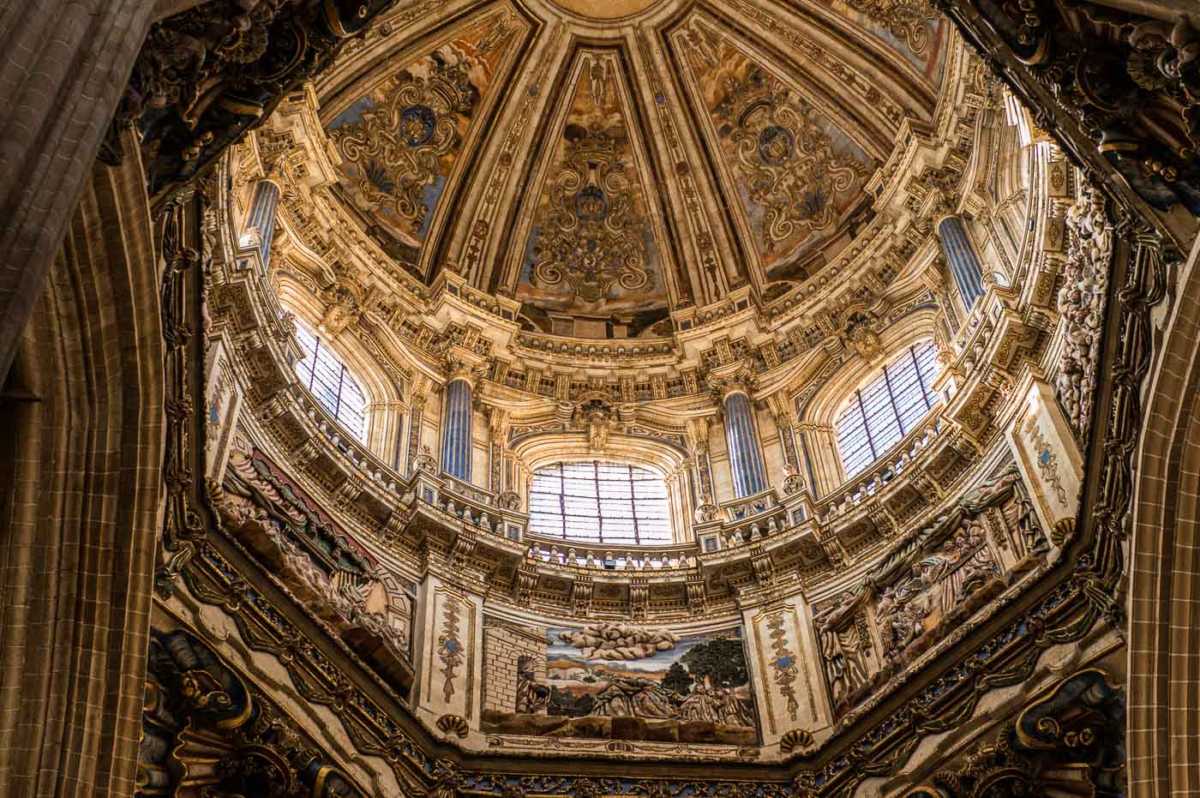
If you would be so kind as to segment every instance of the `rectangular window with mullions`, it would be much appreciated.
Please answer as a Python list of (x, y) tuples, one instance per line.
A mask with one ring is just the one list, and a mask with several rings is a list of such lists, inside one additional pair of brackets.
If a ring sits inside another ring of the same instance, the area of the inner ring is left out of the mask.
[(837, 420), (838, 447), (846, 477), (853, 477), (884, 456), (909, 433), (917, 427), (939, 400), (931, 387), (937, 376), (936, 348), (927, 342), (910, 347), (884, 367), (879, 374), (854, 391)]
[(626, 464), (597, 461), (582, 461), (556, 464), (535, 470), (531, 486), (529, 504), (529, 529), (534, 535), (616, 545), (667, 544), (672, 543), (665, 481), (650, 470)]
[(329, 347), (303, 325), (296, 324), (296, 336), (305, 357), (295, 364), (295, 371), (301, 383), (338, 422), (355, 437), (362, 440), (365, 434), (366, 396), (343, 363)]

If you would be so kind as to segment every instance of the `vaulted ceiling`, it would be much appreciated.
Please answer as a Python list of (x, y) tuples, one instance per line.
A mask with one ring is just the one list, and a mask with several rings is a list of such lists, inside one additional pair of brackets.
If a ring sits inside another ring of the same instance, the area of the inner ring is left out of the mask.
[(319, 86), (322, 120), (339, 177), (334, 192), (366, 234), (410, 273), (427, 282), (448, 266), (482, 289), (521, 301), (521, 322), (529, 329), (588, 338), (670, 335), (672, 310), (711, 303), (747, 283), (762, 292), (816, 275), (872, 217), (865, 186), (893, 151), (904, 119), (927, 124), (934, 114), (949, 35), (946, 22), (917, 0), (624, 0), (493, 1), (410, 4), (379, 25), (375, 35), (346, 55)]

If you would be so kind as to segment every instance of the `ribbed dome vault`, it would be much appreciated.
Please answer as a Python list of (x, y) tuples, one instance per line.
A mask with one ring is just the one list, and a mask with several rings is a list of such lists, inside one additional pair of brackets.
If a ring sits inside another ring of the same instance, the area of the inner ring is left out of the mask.
[(502, 2), (420, 3), (400, 11), (347, 53), (318, 87), (320, 116), (337, 176), (331, 192), (370, 241), (411, 275), (430, 283), (443, 268), (458, 271), (475, 287), (520, 302), (519, 321), (526, 330), (585, 338), (662, 337), (673, 332), (672, 311), (709, 304), (744, 286), (773, 297), (816, 275), (869, 223), (874, 213), (866, 187), (896, 145), (902, 125), (930, 125), (949, 48), (947, 23), (921, 3), (856, 4), (839, 1), (781, 2), (663, 0)]

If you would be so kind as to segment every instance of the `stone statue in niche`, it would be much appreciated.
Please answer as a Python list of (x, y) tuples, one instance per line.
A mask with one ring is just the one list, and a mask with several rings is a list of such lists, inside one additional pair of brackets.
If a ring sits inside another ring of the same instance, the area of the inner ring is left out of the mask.
[(825, 662), (833, 702), (836, 707), (848, 704), (852, 696), (866, 685), (869, 679), (866, 655), (872, 642), (861, 635), (858, 619), (862, 611), (860, 597), (847, 590), (834, 605), (818, 614), (815, 620), (823, 658)]

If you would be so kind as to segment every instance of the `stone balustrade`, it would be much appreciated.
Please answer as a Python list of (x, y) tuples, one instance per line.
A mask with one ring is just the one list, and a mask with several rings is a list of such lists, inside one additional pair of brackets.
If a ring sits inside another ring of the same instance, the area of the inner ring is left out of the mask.
[(900, 474), (920, 467), (920, 462), (931, 450), (936, 440), (948, 429), (948, 425), (942, 420), (940, 411), (935, 410), (916, 428), (907, 435), (886, 455), (861, 474), (848, 482), (817, 505), (816, 514), (822, 523), (830, 523), (848, 513), (873, 497), (878, 497)]

